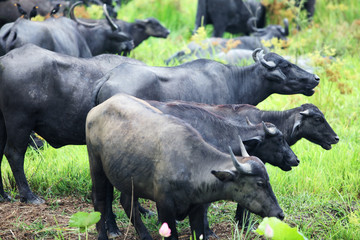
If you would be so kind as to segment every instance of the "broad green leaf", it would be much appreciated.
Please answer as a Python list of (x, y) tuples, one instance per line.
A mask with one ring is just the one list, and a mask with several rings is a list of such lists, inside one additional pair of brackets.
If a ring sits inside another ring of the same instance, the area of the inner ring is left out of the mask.
[(276, 240), (307, 240), (306, 236), (305, 238), (300, 232), (299, 233), (296, 227), (293, 228), (289, 226), (289, 225), (274, 217), (268, 218), (266, 216), (255, 231), (257, 233), (261, 235), (264, 235), (266, 226), (268, 225), (272, 228), (273, 232), (273, 237), (272, 235), (271, 239)]
[(93, 212), (89, 213), (85, 212), (78, 212), (71, 216), (71, 217), (69, 221), (69, 226), (72, 227), (78, 227), (82, 233), (85, 229), (92, 225), (97, 223), (100, 219), (100, 212)]

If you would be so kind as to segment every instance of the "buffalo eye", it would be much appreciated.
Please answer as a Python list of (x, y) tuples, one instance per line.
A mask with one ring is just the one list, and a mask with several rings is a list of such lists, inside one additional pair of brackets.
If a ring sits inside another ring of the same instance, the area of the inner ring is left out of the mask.
[(321, 117), (315, 117), (315, 121), (319, 123), (323, 123), (324, 121), (325, 120)]
[(257, 185), (260, 187), (265, 187), (265, 185), (266, 185), (264, 181), (260, 180), (261, 181), (257, 181)]

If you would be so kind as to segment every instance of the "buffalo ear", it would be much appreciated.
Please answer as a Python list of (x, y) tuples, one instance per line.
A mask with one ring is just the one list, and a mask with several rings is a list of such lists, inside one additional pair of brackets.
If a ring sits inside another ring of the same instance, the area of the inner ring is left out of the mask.
[(262, 137), (260, 136), (256, 136), (254, 137), (243, 141), (243, 142), (246, 147), (248, 151), (255, 149), (262, 141)]
[(266, 78), (272, 81), (280, 82), (281, 83), (285, 81), (286, 80), (286, 76), (285, 75), (281, 70), (277, 69), (270, 71), (269, 70), (267, 74), (266, 73)]
[(300, 116), (296, 116), (295, 119), (294, 125), (293, 126), (291, 135), (292, 137), (295, 132), (296, 131), (299, 129), (302, 121), (302, 119), (301, 114)]
[(135, 26), (139, 28), (144, 29), (146, 28), (146, 21), (142, 20), (137, 20), (135, 21), (136, 25)]
[(212, 170), (211, 173), (221, 181), (223, 182), (234, 181), (236, 176), (235, 177), (235, 173), (231, 171), (227, 170), (223, 171), (218, 171)]

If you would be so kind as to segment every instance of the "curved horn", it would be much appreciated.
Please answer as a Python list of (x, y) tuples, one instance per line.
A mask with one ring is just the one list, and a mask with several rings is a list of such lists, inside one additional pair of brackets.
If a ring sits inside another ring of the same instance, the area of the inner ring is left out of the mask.
[(284, 18), (283, 22), (284, 24), (284, 29), (283, 34), (286, 36), (290, 35), (289, 34), (289, 23), (287, 18)]
[(120, 30), (118, 25), (113, 21), (109, 15), (108, 11), (107, 10), (106, 4), (103, 4), (103, 8), (104, 14), (107, 20), (113, 31), (118, 31)]
[(255, 124), (253, 124), (249, 119), (247, 115), (246, 117), (246, 121), (249, 126), (255, 126)]
[(302, 115), (307, 116), (311, 115), (310, 114), (310, 110), (308, 109), (306, 110), (305, 110), (299, 113)]
[(228, 146), (231, 158), (234, 165), (236, 169), (237, 170), (241, 173), (251, 174), (252, 172), (252, 168), (250, 164), (248, 163), (240, 163), (236, 158), (230, 146)]
[(265, 123), (266, 122), (262, 121), (262, 124), (264, 128), (265, 133), (271, 135), (276, 135), (277, 131), (276, 132), (276, 128), (268, 128)]
[(256, 62), (260, 61), (259, 60), (258, 56), (257, 55), (259, 51), (263, 51), (262, 50), (261, 48), (257, 48), (253, 51), (252, 56), (253, 60)]
[(276, 67), (276, 66), (275, 62), (271, 61), (267, 61), (263, 58), (264, 54), (263, 55), (263, 50), (260, 51), (262, 52), (260, 52), (258, 57), (262, 65), (268, 69), (272, 69)]
[(100, 24), (96, 23), (89, 23), (81, 21), (75, 17), (74, 11), (75, 7), (81, 4), (83, 4), (83, 2), (81, 1), (79, 1), (77, 2), (72, 5), (71, 5), (70, 9), (69, 13), (70, 11), (70, 18), (79, 24), (83, 25), (87, 27), (94, 27)]
[(248, 29), (254, 31), (252, 32), (257, 32), (259, 30), (256, 26), (256, 22), (257, 18), (256, 17), (252, 17), (247, 21), (247, 25)]
[(241, 153), (243, 157), (250, 157), (250, 156), (247, 152), (242, 140), (240, 136), (241, 135), (238, 135), (239, 139)]

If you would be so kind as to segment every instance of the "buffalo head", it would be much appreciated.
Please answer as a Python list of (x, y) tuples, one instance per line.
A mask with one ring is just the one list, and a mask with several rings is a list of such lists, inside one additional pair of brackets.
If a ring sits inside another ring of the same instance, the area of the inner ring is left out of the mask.
[(232, 195), (234, 200), (250, 211), (263, 217), (276, 217), (282, 220), (284, 218), (284, 214), (278, 203), (269, 181), (269, 177), (263, 162), (259, 159), (248, 154), (240, 138), (240, 146), (243, 158), (236, 158), (230, 147), (229, 148), (232, 161), (235, 168), (234, 170), (217, 171), (213, 170), (212, 174), (225, 184), (225, 186)]
[[(251, 149), (252, 154), (260, 158), (264, 163), (268, 163), (272, 165), (280, 168), (284, 171), (289, 171), (293, 167), (298, 166), (300, 162), (295, 154), (287, 143), (283, 134), (274, 124), (267, 122), (263, 122), (257, 125), (261, 130), (259, 131), (261, 134), (247, 141), (244, 141), (244, 143), (247, 147), (248, 150)], [(251, 123), (247, 117), (248, 124), (255, 126), (255, 125)]]
[(304, 104), (300, 107), (304, 109), (295, 116), (295, 121), (292, 132), (292, 135), (294, 135), (298, 138), (303, 137), (312, 142), (319, 145), (323, 148), (327, 150), (331, 150), (331, 145), (338, 143), (339, 139), (338, 135), (334, 131), (326, 120), (324, 115), (315, 105), (311, 104)]
[(157, 19), (153, 18), (148, 18), (144, 20), (137, 20), (135, 21), (136, 25), (135, 24), (136, 27), (144, 29), (145, 33), (150, 36), (162, 38), (167, 38), (168, 34), (169, 36), (170, 31), (161, 24)]
[(259, 62), (264, 68), (264, 78), (270, 82), (270, 87), (274, 93), (285, 94), (303, 94), (307, 96), (310, 96), (314, 94), (314, 88), (320, 83), (320, 78), (316, 75), (308, 72), (302, 69), (296, 65), (286, 60), (282, 57), (275, 53), (270, 52), (263, 56), (263, 50), (258, 48), (254, 50), (253, 54), (253, 58), (255, 62)]
[(127, 52), (134, 48), (134, 44), (131, 37), (125, 33), (121, 31), (121, 29), (111, 18), (107, 10), (106, 4), (103, 5), (103, 10), (107, 21), (106, 24), (101, 22), (91, 23), (82, 21), (76, 18), (74, 12), (74, 8), (78, 5), (83, 3), (81, 2), (76, 2), (71, 6), (70, 11), (70, 18), (75, 21), (81, 26), (80, 30), (86, 38), (88, 44), (93, 56), (106, 53), (120, 54), (124, 52)]
[(273, 38), (275, 38), (283, 40), (287, 40), (287, 36), (289, 35), (289, 24), (287, 19), (286, 18), (283, 20), (284, 26), (283, 28), (281, 25), (269, 25), (266, 27), (262, 28), (258, 28), (254, 26), (254, 21), (255, 21), (252, 17), (247, 23), (250, 30), (251, 28), (253, 32), (252, 34), (253, 36), (258, 37), (263, 40), (270, 40)]

